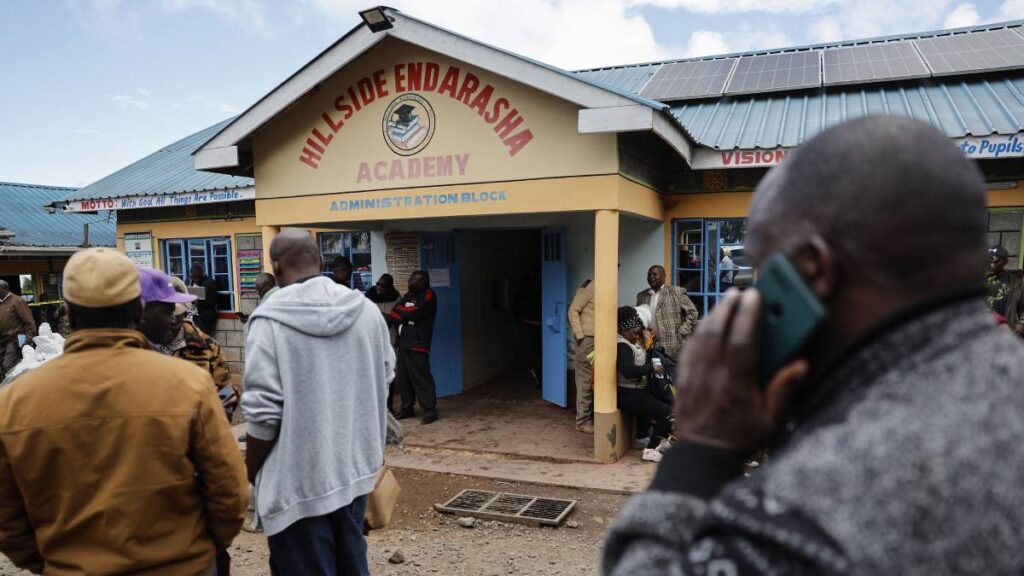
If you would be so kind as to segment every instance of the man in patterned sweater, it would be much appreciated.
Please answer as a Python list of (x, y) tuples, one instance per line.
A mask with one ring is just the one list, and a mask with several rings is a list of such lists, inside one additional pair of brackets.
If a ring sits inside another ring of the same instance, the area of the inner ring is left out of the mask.
[(649, 289), (637, 293), (637, 307), (646, 304), (650, 306), (652, 314), (652, 320), (649, 328), (655, 333), (655, 343), (661, 345), (669, 356), (675, 357), (679, 354), (685, 342), (696, 326), (698, 318), (698, 310), (688, 296), (686, 289), (678, 286), (666, 285), (666, 276), (665, 269), (659, 265), (650, 266), (647, 276)]
[[(875, 117), (857, 120), (828, 130), (804, 145), (762, 180), (751, 208), (747, 249), (756, 264), (779, 252), (788, 256), (828, 311), (828, 319), (797, 360), (781, 369), (762, 391), (757, 382), (757, 332), (761, 296), (754, 290), (730, 292), (694, 335), (681, 360), (676, 411), (678, 445), (666, 453), (650, 489), (628, 503), (611, 530), (605, 546), (602, 572), (609, 575), (878, 574), (1021, 574), (1024, 560), (1019, 541), (1024, 522), (1024, 490), (1020, 489), (1019, 462), (1024, 461), (1024, 398), (1018, 386), (1024, 379), (1024, 349), (1010, 333), (998, 331), (984, 301), (986, 195), (980, 171), (939, 132), (911, 120)], [(764, 446), (772, 447), (772, 460), (745, 480), (743, 459)]]

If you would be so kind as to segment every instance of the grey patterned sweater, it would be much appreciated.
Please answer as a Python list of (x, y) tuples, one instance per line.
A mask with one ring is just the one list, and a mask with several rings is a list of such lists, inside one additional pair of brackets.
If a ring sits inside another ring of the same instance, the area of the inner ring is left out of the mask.
[(630, 501), (612, 527), (605, 544), (602, 569), (604, 575), (879, 574), (923, 575), (1024, 574), (1024, 345), (1008, 332), (998, 331), (980, 299), (946, 304), (893, 323), (856, 350), (814, 385), (815, 395), (801, 404), (768, 465), (743, 479), (741, 460), (731, 453), (694, 445), (679, 445), (667, 453), (649, 490)]

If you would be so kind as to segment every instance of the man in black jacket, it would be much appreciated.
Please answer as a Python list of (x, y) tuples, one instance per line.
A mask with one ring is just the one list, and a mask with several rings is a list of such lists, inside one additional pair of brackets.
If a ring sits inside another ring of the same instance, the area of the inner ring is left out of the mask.
[(196, 301), (197, 315), (194, 323), (205, 333), (212, 336), (215, 331), (218, 318), (217, 313), (217, 300), (218, 284), (216, 280), (207, 276), (203, 267), (197, 264), (192, 266), (190, 270), (190, 285), (194, 287), (202, 287), (205, 291), (204, 297)]
[(397, 368), (402, 407), (397, 417), (401, 419), (412, 417), (414, 413), (414, 404), (417, 399), (424, 412), (422, 424), (430, 424), (438, 419), (436, 404), (436, 385), (431, 373), (429, 360), (432, 335), (437, 308), (436, 294), (430, 287), (427, 272), (416, 271), (411, 274), (409, 281), (409, 290), (392, 309), (388, 317), (389, 323), (400, 325), (397, 348)]
[[(1019, 527), (1024, 526), (1024, 496), (1016, 463), (1024, 461), (1024, 401), (1019, 384), (1024, 378), (1024, 348), (1014, 336), (998, 330), (984, 303), (986, 193), (981, 172), (945, 135), (913, 120), (891, 117), (867, 117), (829, 129), (806, 143), (760, 181), (751, 206), (745, 249), (757, 267), (775, 254), (786, 255), (827, 311), (827, 319), (795, 361), (782, 368), (766, 385), (758, 381), (757, 352), (761, 302), (757, 289), (731, 290), (702, 323), (682, 354), (676, 380), (676, 445), (665, 453), (651, 488), (628, 503), (609, 532), (601, 572), (607, 576), (634, 575), (899, 574), (905, 576), (1024, 573)], [(772, 448), (771, 461), (744, 478), (744, 459), (765, 446)]]

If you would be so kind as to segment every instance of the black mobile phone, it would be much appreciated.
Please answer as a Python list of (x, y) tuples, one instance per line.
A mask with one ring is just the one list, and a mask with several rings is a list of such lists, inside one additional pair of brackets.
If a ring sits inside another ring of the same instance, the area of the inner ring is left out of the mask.
[(759, 326), (759, 383), (764, 388), (778, 370), (797, 357), (810, 337), (817, 331), (826, 318), (826, 310), (822, 304), (788, 258), (780, 254), (772, 257), (759, 271), (755, 286), (762, 297), (762, 308)]

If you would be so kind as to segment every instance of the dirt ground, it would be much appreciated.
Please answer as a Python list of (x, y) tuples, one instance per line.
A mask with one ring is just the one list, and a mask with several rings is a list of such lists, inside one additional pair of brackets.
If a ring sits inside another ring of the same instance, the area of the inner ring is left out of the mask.
[[(601, 543), (605, 530), (628, 497), (620, 495), (523, 484), (428, 472), (395, 469), (395, 473), (402, 488), (397, 510), (389, 528), (373, 532), (368, 536), (370, 572), (378, 576), (425, 574), (464, 576), (521, 574), (526, 575), (584, 575), (597, 574)], [(435, 512), (432, 505), (444, 502), (466, 488), (509, 492), (580, 500), (569, 519), (578, 524), (578, 528), (540, 528), (523, 525), (478, 520), (474, 528), (462, 528), (455, 517)], [(263, 576), (269, 574), (267, 545), (264, 535), (242, 531), (231, 550), (233, 576)], [(21, 574), (0, 556), (0, 576)], [(405, 560), (400, 564), (389, 563), (387, 559), (400, 550)]]

